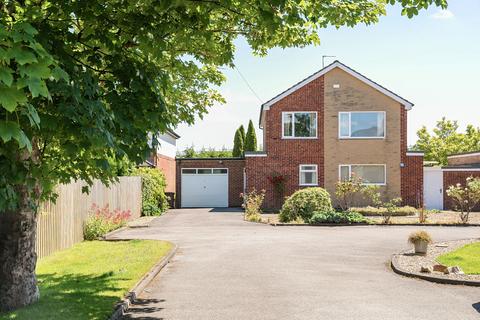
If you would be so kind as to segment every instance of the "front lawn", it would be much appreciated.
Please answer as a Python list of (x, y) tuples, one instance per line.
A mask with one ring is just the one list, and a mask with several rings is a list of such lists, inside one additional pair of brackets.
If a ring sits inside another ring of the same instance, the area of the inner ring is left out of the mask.
[(466, 245), (452, 252), (442, 255), (437, 258), (437, 261), (445, 265), (450, 266), (460, 266), (466, 274), (480, 274), (480, 242), (470, 244)]
[(172, 247), (171, 243), (164, 241), (142, 240), (112, 242), (104, 241), (87, 241), (77, 244), (71, 248), (54, 254), (39, 261), (37, 268), (38, 281), (41, 295), (38, 303), (17, 311), (0, 315), (0, 319), (34, 319), (38, 320), (47, 319), (107, 319), (113, 311), (114, 304), (119, 301), (153, 265), (169, 252)]

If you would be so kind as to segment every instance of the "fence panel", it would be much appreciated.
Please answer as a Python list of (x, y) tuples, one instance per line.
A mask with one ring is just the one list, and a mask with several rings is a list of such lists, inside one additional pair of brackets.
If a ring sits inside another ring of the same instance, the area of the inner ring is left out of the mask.
[(107, 187), (98, 180), (94, 181), (89, 194), (82, 193), (82, 187), (86, 184), (81, 181), (74, 182), (64, 185), (59, 185), (57, 188), (58, 197), (55, 203), (51, 202), (46, 202), (41, 204), (39, 211), (37, 230), (36, 252), (39, 258), (47, 256), (57, 251), (68, 248), (74, 244), (83, 240), (83, 226), (91, 207), (94, 203), (102, 207), (108, 204), (111, 209), (130, 210), (133, 218), (139, 217), (141, 213), (141, 177), (119, 177), (119, 182), (111, 185)]

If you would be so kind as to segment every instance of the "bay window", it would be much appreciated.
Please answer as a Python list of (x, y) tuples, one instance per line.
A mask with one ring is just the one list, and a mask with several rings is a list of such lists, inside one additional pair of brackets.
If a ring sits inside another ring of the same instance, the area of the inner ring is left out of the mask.
[(317, 112), (282, 112), (282, 138), (317, 138)]
[(386, 113), (382, 111), (375, 112), (364, 111), (362, 112), (339, 112), (339, 137), (344, 139), (347, 138), (368, 138), (372, 139), (379, 138), (385, 138), (385, 117)]
[(386, 166), (383, 164), (377, 164), (355, 165), (339, 165), (339, 177), (340, 181), (347, 181), (354, 177), (360, 179), (363, 184), (370, 185), (386, 185)]

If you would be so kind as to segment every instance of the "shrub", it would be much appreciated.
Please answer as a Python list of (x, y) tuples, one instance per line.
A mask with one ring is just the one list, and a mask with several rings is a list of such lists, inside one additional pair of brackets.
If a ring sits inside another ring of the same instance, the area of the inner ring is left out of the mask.
[(383, 202), (383, 206), (387, 209), (386, 210), (382, 215), (383, 218), (382, 223), (387, 224), (391, 223), (390, 222), (391, 217), (393, 216), (394, 212), (398, 211), (398, 204), (400, 204), (402, 200), (400, 197), (392, 199), (391, 200), (384, 203)]
[(471, 176), (466, 179), (466, 185), (462, 186), (461, 184), (453, 185), (448, 188), (446, 192), (453, 202), (455, 207), (455, 210), (459, 211), (459, 215), (462, 223), (468, 223), (469, 217), (471, 211), (480, 201), (480, 179)]
[(311, 219), (314, 211), (328, 212), (333, 210), (329, 193), (324, 188), (317, 187), (316, 187), (302, 189), (297, 191), (287, 198), (281, 209), (279, 217), (281, 222), (285, 222), (296, 221), (300, 218), (307, 222)]
[(336, 212), (332, 210), (333, 211), (328, 211), (324, 212), (320, 211), (315, 211), (309, 221), (310, 224), (333, 223), (345, 223), (349, 224), (354, 223), (363, 223), (367, 222), (367, 219), (357, 212), (349, 211), (340, 212)]
[(408, 239), (409, 242), (413, 244), (418, 241), (425, 241), (428, 243), (432, 243), (432, 239), (430, 235), (425, 231), (418, 231), (411, 233)]
[(94, 240), (99, 238), (103, 236), (109, 232), (119, 228), (125, 226), (128, 220), (131, 216), (130, 210), (122, 211), (117, 209), (110, 211), (108, 203), (102, 208), (94, 204), (93, 204), (90, 210), (89, 215), (85, 223), (84, 230), (84, 236), (85, 240)]
[(147, 216), (155, 216), (160, 215), (168, 209), (168, 201), (165, 194), (166, 180), (164, 174), (160, 170), (153, 168), (137, 168), (133, 170), (132, 175), (142, 177), (142, 215)]
[(353, 176), (351, 179), (343, 181), (339, 181), (336, 183), (335, 194), (341, 209), (344, 210), (348, 210), (351, 205), (353, 201), (355, 196), (362, 191), (362, 185), (361, 180)]
[(381, 202), (380, 197), (379, 187), (375, 185), (365, 185), (360, 178), (355, 177), (357, 176), (352, 176), (349, 180), (339, 181), (336, 184), (335, 194), (339, 204), (340, 208), (344, 211), (348, 210), (352, 205), (357, 196), (362, 196), (371, 204), (376, 207), (380, 206)]
[(257, 222), (261, 222), (261, 207), (263, 203), (265, 195), (265, 189), (258, 193), (254, 188), (250, 193), (242, 194), (244, 201), (244, 207), (245, 209), (244, 218), (246, 221)]
[[(357, 212), (365, 216), (383, 216), (384, 214), (387, 210), (385, 207), (376, 207), (368, 206), (366, 207), (353, 207), (348, 210), (350, 211)], [(418, 210), (413, 207), (409, 206), (404, 206), (402, 207), (397, 207), (396, 212), (392, 212), (392, 216), (406, 216), (415, 215)]]

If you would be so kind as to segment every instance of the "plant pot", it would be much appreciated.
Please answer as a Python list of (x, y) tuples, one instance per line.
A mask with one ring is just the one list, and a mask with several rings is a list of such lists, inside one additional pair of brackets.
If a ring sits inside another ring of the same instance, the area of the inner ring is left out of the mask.
[(415, 253), (418, 254), (426, 254), (427, 252), (428, 246), (428, 242), (426, 241), (418, 240), (420, 241), (415, 241), (414, 245), (415, 249)]

